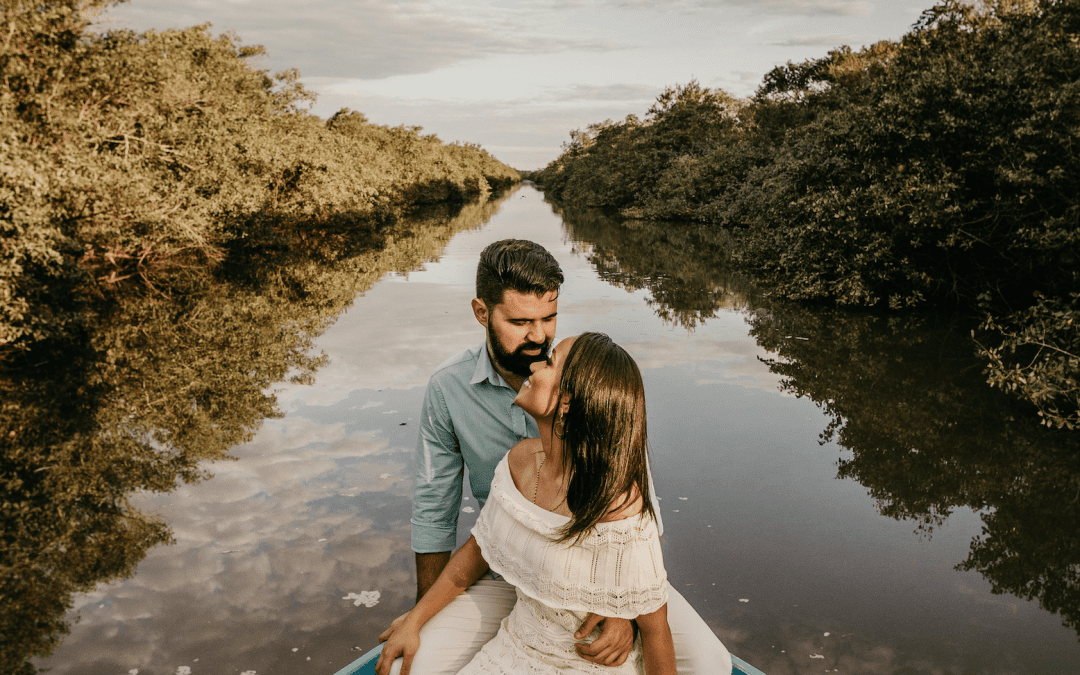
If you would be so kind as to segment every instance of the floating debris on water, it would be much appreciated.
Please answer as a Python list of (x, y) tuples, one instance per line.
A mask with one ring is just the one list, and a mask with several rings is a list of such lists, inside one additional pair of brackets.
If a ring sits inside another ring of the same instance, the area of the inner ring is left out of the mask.
[(824, 655), (814, 654), (810, 654), (810, 658), (813, 659), (824, 659), (825, 657)]
[(326, 538), (321, 538), (317, 540), (319, 541), (317, 542), (325, 542), (329, 540)]
[(749, 601), (749, 599), (739, 599), (739, 602), (744, 603), (748, 603)]
[(176, 671), (174, 675), (191, 675), (191, 668), (188, 666), (179, 666)]
[(390, 478), (392, 474), (388, 473), (381, 473), (379, 477), (384, 480)]
[(685, 501), (689, 499), (686, 497), (679, 497), (680, 500)]
[(823, 636), (824, 635), (826, 637), (830, 636), (830, 632), (824, 632)]
[(354, 600), (354, 606), (358, 606), (362, 604), (369, 608), (378, 604), (381, 593), (377, 591), (364, 591), (358, 594), (356, 593), (350, 593), (341, 599)]

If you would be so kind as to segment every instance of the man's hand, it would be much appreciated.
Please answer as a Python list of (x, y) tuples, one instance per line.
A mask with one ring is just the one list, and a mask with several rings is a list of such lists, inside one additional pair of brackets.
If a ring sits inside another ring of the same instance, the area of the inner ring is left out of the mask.
[(576, 644), (575, 648), (579, 656), (588, 661), (605, 666), (620, 666), (625, 662), (633, 647), (635, 635), (631, 620), (615, 618), (608, 618), (591, 613), (590, 612), (573, 637), (580, 640), (588, 636), (597, 625), (601, 625), (601, 635), (590, 644)]
[(389, 640), (390, 638), (401, 625), (410, 612), (406, 612), (393, 620), (388, 628), (378, 636), (378, 640), (380, 643)]

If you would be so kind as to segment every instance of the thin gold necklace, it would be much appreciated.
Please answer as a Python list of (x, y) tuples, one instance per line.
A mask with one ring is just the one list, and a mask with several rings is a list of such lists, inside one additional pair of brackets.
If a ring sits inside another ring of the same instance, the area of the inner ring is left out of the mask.
[(536, 500), (540, 476), (540, 472), (546, 460), (546, 453), (540, 452), (541, 457), (538, 468), (537, 468), (532, 499), (533, 503), (537, 504)]

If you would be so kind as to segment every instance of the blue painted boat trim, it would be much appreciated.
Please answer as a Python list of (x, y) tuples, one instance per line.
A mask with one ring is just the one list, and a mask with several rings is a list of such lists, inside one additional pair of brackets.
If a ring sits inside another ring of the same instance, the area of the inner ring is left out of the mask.
[(358, 659), (347, 666), (338, 671), (335, 675), (374, 675), (375, 671), (375, 667), (384, 644), (379, 644), (378, 646), (366, 653)]
[[(382, 650), (382, 643), (339, 671), (334, 675), (375, 675), (375, 665)], [(732, 655), (732, 662), (733, 666), (732, 675), (764, 675), (764, 673), (741, 659)]]
[(733, 669), (733, 675), (765, 675), (763, 672), (747, 663), (743, 660), (731, 654)]

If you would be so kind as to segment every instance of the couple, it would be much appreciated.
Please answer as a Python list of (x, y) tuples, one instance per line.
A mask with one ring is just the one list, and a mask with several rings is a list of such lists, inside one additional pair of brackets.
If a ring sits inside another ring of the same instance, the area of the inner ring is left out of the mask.
[[(432, 376), (424, 401), (418, 445), (412, 535), (417, 567), (417, 605), (379, 637), (386, 642), (377, 673), (563, 673), (567, 672), (730, 673), (730, 658), (725, 648), (679, 593), (667, 585), (659, 541), (662, 526), (648, 469), (643, 386), (637, 366), (625, 351), (602, 334), (590, 333), (564, 340), (548, 353), (555, 333), (558, 293), (564, 278), (557, 262), (542, 246), (521, 239), (491, 243), (480, 255), (472, 310), (487, 334), (487, 342), (448, 359)], [(465, 465), (473, 493), (484, 506), (470, 539), (453, 557)]]

